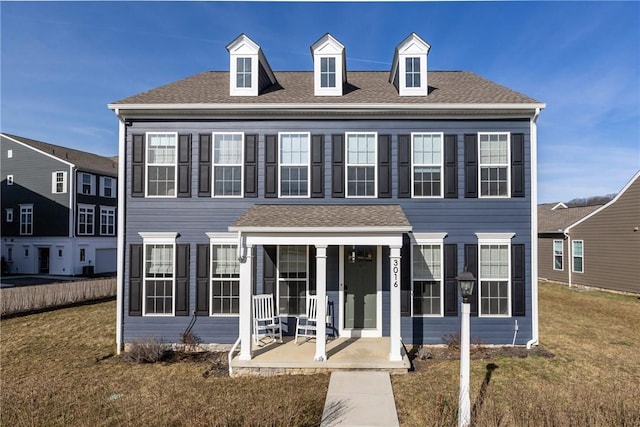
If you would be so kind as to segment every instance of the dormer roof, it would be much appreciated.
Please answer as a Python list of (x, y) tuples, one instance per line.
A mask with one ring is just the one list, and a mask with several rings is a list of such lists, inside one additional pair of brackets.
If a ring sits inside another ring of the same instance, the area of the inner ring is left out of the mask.
[(318, 40), (312, 44), (310, 48), (314, 64), (314, 92), (315, 96), (341, 96), (344, 92), (344, 85), (347, 81), (346, 58), (345, 46), (329, 33), (327, 33)]
[(428, 95), (428, 76), (427, 57), (430, 49), (430, 45), (415, 33), (411, 33), (395, 49), (389, 81), (396, 87), (400, 96), (424, 96)]
[(276, 83), (276, 78), (262, 50), (259, 45), (249, 38), (246, 34), (243, 33), (226, 46), (230, 56), (230, 82), (229, 87), (231, 96), (258, 96), (262, 91), (265, 88)]

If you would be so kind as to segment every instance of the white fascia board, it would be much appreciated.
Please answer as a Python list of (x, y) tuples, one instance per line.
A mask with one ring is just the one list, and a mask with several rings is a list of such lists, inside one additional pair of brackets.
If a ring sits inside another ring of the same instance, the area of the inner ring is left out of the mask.
[(359, 235), (366, 234), (373, 235), (395, 233), (406, 233), (412, 230), (412, 226), (364, 227), (244, 227), (228, 226), (230, 232), (280, 234), (338, 234), (343, 236), (350, 235)]
[(76, 166), (75, 164), (59, 158), (51, 154), (45, 152), (29, 145), (13, 138), (3, 133), (0, 133), (3, 137), (32, 150), (58, 161), (68, 166), (72, 166), (72, 167)]
[(515, 235), (515, 233), (474, 233), (479, 241), (488, 242), (501, 242), (511, 240)]
[(138, 234), (142, 237), (145, 243), (174, 243), (177, 238), (178, 234), (177, 232), (139, 232)]

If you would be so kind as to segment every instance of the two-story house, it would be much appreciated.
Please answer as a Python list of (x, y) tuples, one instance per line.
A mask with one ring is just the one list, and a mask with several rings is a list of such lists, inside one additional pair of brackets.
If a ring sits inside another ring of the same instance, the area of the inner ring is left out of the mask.
[(228, 45), (229, 70), (204, 72), (110, 104), (118, 119), (122, 183), (120, 197), (119, 272), (117, 346), (152, 336), (176, 344), (187, 327), (205, 343), (231, 344), (240, 339), (240, 360), (251, 360), (251, 297), (256, 294), (272, 294), (277, 312), (291, 335), (296, 316), (304, 315), (307, 296), (314, 294), (329, 304), (318, 304), (318, 319), (329, 317), (328, 325), (319, 324), (314, 360), (327, 360), (324, 331), (339, 337), (389, 338), (389, 360), (402, 359), (402, 343), (437, 344), (460, 329), (460, 302), (455, 277), (466, 267), (478, 279), (472, 302), (471, 337), (490, 344), (532, 345), (538, 342), (536, 226), (536, 121), (544, 104), (469, 72), (428, 70), (429, 45), (414, 32), (397, 45), (389, 71), (349, 71), (345, 47), (329, 33), (311, 45), (312, 71), (273, 71), (262, 48), (243, 33)]
[(74, 275), (116, 272), (117, 234), (117, 161), (114, 159), (13, 135), (2, 133), (0, 137), (0, 145), (2, 184), (1, 204), (2, 220), (2, 254), (9, 274), (35, 274)]

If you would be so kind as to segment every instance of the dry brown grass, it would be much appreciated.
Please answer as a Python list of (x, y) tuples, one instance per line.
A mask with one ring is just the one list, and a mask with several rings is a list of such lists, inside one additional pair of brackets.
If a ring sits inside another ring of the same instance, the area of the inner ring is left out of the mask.
[[(1, 340), (0, 357), (1, 375), (0, 424), (8, 426), (98, 426), (151, 425), (155, 426), (228, 425), (232, 426), (261, 425), (313, 426), (319, 424), (329, 379), (328, 375), (233, 378), (211, 375), (212, 361), (208, 359), (172, 363), (140, 364), (126, 363), (113, 355), (115, 330), (115, 302), (108, 302), (5, 320), (0, 323)], [(640, 302), (637, 298), (590, 291), (580, 292), (556, 285), (542, 283), (540, 291), (540, 316), (542, 345), (557, 356), (552, 359), (539, 357), (472, 360), (471, 395), (475, 426), (640, 426), (640, 384)], [(399, 418), (403, 426), (454, 426), (457, 421), (458, 362), (441, 360), (418, 362), (416, 372), (392, 378)], [(487, 366), (490, 362), (496, 366), (487, 384)]]
[[(553, 359), (538, 357), (471, 360), (471, 399), (475, 410), (472, 422), (477, 426), (640, 426), (640, 316), (640, 300), (636, 297), (592, 291), (578, 291), (554, 284), (540, 283), (540, 323), (541, 345), (556, 355)], [(416, 372), (392, 378), (399, 418), (403, 426), (452, 426), (457, 424), (457, 402), (459, 366), (458, 361), (428, 361), (416, 363)], [(490, 363), (497, 366), (490, 374), (487, 368)]]

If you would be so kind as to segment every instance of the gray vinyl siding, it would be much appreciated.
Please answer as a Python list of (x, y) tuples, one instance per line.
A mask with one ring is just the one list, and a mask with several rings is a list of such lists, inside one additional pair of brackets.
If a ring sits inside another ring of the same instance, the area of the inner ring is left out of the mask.
[[(491, 344), (512, 343), (516, 319), (519, 327), (516, 344), (524, 344), (531, 339), (531, 186), (529, 120), (328, 120), (270, 121), (155, 122), (134, 122), (127, 132), (128, 136), (126, 156), (126, 206), (125, 260), (129, 259), (129, 244), (142, 243), (139, 232), (178, 232), (177, 244), (191, 244), (190, 313), (195, 309), (195, 262), (196, 244), (209, 244), (206, 232), (227, 232), (229, 225), (254, 204), (400, 204), (415, 232), (447, 232), (444, 244), (457, 243), (459, 272), (464, 268), (464, 245), (478, 243), (475, 233), (484, 232), (515, 233), (511, 244), (524, 244), (526, 248), (526, 316), (505, 318), (472, 318), (472, 338)], [(497, 199), (464, 199), (464, 134), (481, 131), (506, 131), (524, 134), (525, 154), (525, 197)], [(398, 135), (420, 131), (431, 131), (457, 135), (458, 175), (458, 199), (398, 199), (397, 145)], [(191, 198), (131, 198), (131, 136), (149, 131), (173, 131), (192, 134), (192, 153)], [(391, 135), (391, 199), (331, 198), (331, 135), (354, 131), (371, 131)], [(265, 199), (264, 174), (265, 134), (276, 134), (280, 131), (303, 131), (324, 135), (324, 198), (285, 199)], [(199, 133), (238, 131), (258, 135), (258, 197), (237, 199), (198, 197), (198, 145)], [(128, 317), (128, 262), (125, 262), (124, 321), (124, 341), (153, 336), (177, 343), (192, 317)], [(443, 343), (443, 336), (459, 331), (460, 317), (402, 317), (402, 338), (407, 343)], [(232, 343), (238, 338), (238, 318), (199, 316), (192, 331), (205, 342)], [(328, 249), (327, 293), (335, 311), (335, 326), (338, 321), (338, 247)], [(383, 335), (389, 335), (389, 281), (388, 248), (383, 248), (382, 317)], [(256, 289), (261, 293), (262, 255), (259, 249), (256, 255)]]
[[(1, 142), (2, 186), (2, 237), (19, 236), (20, 228), (20, 204), (33, 204), (33, 236), (69, 236), (70, 192), (70, 187), (72, 179), (70, 165), (23, 145), (2, 137)], [(52, 194), (52, 172), (63, 171), (67, 173), (67, 192)], [(14, 208), (14, 218), (12, 223), (7, 223), (5, 212), (6, 208)], [(13, 175), (14, 182), (13, 186), (8, 186), (6, 181), (7, 175)], [(13, 153), (12, 158), (8, 158), (7, 151), (12, 149)]]
[[(538, 239), (538, 273), (539, 278), (562, 283), (568, 283), (569, 279), (569, 272), (571, 267), (569, 255), (568, 241), (561, 232), (557, 234), (550, 234), (540, 235)], [(554, 263), (553, 242), (560, 239), (563, 243), (563, 270), (554, 270)]]

